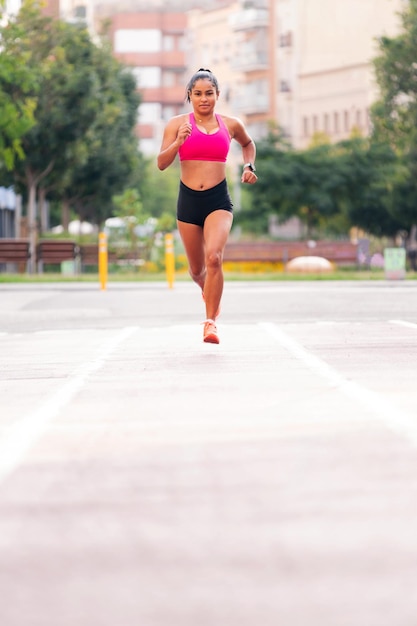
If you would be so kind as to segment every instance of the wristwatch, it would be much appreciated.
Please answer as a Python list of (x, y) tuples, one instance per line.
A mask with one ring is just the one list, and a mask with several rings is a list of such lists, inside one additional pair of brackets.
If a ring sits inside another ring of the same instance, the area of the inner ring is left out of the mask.
[(255, 165), (250, 162), (247, 163), (243, 165), (243, 169), (250, 168), (248, 169), (252, 172), (256, 172), (256, 168)]

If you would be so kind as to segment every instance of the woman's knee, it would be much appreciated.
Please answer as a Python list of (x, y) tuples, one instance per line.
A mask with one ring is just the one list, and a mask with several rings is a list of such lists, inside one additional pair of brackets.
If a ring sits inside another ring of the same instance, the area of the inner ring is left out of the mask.
[(221, 267), (223, 259), (223, 256), (222, 251), (218, 250), (214, 250), (212, 251), (208, 251), (206, 257), (206, 262), (207, 268), (213, 269), (217, 269)]
[(188, 270), (189, 268), (189, 273), (194, 282), (198, 282), (206, 277), (205, 276), (206, 272), (206, 268), (197, 267), (193, 266), (190, 264)]

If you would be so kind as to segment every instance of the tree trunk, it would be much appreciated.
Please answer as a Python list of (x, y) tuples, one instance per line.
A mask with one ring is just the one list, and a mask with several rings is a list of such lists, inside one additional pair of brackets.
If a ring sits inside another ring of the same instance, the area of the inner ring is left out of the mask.
[(38, 192), (38, 197), (39, 219), (39, 225), (40, 235), (41, 235), (48, 230), (49, 223), (48, 216), (48, 205), (46, 201), (46, 192), (44, 188), (40, 188)]
[(28, 188), (28, 204), (27, 209), (29, 242), (30, 248), (30, 257), (28, 265), (29, 271), (30, 274), (36, 273), (36, 256), (37, 234), (36, 187), (35, 178), (31, 172), (27, 172)]
[(62, 225), (65, 231), (68, 231), (70, 218), (70, 209), (69, 202), (66, 198), (62, 201), (61, 210), (61, 219)]

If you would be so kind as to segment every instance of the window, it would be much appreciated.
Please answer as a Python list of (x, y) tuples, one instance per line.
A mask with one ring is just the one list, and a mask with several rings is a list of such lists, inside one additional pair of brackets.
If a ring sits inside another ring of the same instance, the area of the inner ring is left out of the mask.
[(163, 38), (162, 46), (164, 51), (173, 51), (175, 47), (175, 40), (173, 36), (171, 35), (165, 35)]
[(337, 134), (340, 132), (339, 123), (339, 114), (338, 112), (334, 112), (333, 117), (333, 121), (334, 133)]
[(370, 112), (368, 108), (365, 111), (365, 123), (366, 129), (368, 132), (371, 128), (371, 123)]
[(161, 49), (161, 32), (156, 29), (120, 29), (115, 32), (114, 48), (116, 53), (141, 52), (159, 52)]
[(349, 113), (348, 111), (344, 111), (344, 131), (347, 132), (348, 132), (350, 127), (349, 122)]
[(162, 85), (165, 87), (170, 87), (175, 86), (176, 82), (176, 77), (175, 73), (167, 71), (166, 70), (163, 74), (162, 79)]
[(303, 134), (305, 137), (309, 136), (309, 121), (308, 117), (303, 117)]
[(177, 46), (179, 51), (186, 51), (187, 49), (187, 41), (185, 36), (183, 35), (182, 35), (178, 37), (177, 42)]
[(138, 109), (138, 122), (142, 124), (154, 124), (160, 122), (161, 112), (161, 105), (158, 103), (142, 103)]
[(80, 19), (85, 19), (87, 15), (87, 10), (86, 6), (80, 5), (74, 7), (74, 17)]
[(292, 45), (292, 32), (288, 31), (288, 32), (281, 34), (279, 38), (279, 46), (282, 47), (291, 47)]
[(161, 86), (161, 68), (154, 66), (156, 67), (137, 67), (132, 70), (132, 72), (136, 79), (137, 87), (140, 88), (153, 88)]
[(168, 106), (164, 106), (163, 109), (162, 116), (164, 121), (167, 121), (173, 117), (176, 113), (176, 112), (173, 106), (167, 105)]
[(227, 63), (231, 57), (230, 48), (230, 44), (227, 40), (224, 44), (224, 49), (223, 58)]
[(246, 90), (247, 96), (254, 98), (261, 97), (267, 95), (269, 91), (268, 88), (268, 82), (265, 80), (259, 79), (246, 84)]

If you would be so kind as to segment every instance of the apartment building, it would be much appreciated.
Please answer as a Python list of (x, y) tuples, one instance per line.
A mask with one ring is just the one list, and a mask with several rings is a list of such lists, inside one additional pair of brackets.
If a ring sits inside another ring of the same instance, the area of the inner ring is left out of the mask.
[(204, 9), (200, 8), (191, 10), (188, 14), (187, 19), (186, 53), (187, 63), (187, 77), (191, 76), (201, 67), (210, 69), (216, 76), (219, 82), (220, 96), (217, 107), (218, 111), (227, 115), (237, 114), (232, 107), (232, 102), (235, 98), (240, 84), (243, 79), (243, 75), (233, 69), (233, 61), (238, 54), (236, 38), (231, 35), (230, 23), (239, 6), (236, 0), (221, 8)]
[(377, 38), (383, 35), (394, 36), (398, 33), (399, 24), (398, 11), (404, 7), (404, 0), (277, 0), (277, 68), (278, 74), (277, 119), (285, 133), (295, 146), (303, 148), (310, 144), (315, 133), (325, 133), (335, 142), (350, 136), (354, 128), (365, 135), (369, 132), (369, 110), (377, 95), (372, 60), (378, 53)]
[(325, 133), (334, 142), (350, 136), (355, 129), (366, 135), (369, 131), (369, 110), (377, 95), (372, 62), (377, 52), (376, 38), (384, 34), (396, 35), (399, 25), (398, 11), (404, 6), (404, 0), (219, 0), (192, 7), (192, 0), (181, 10), (172, 0), (128, 13), (118, 13), (113, 5), (111, 19), (115, 55), (133, 67), (138, 79), (138, 87), (143, 95), (138, 128), (142, 151), (154, 154), (158, 149), (163, 125), (170, 116), (187, 110), (184, 104), (184, 87), (189, 76), (199, 67), (209, 67), (217, 75), (222, 89), (219, 110), (241, 117), (255, 140), (266, 135), (270, 122), (277, 123), (295, 147), (307, 147), (317, 133)]
[[(236, 0), (227, 5), (219, 8), (204, 9), (200, 8), (190, 11), (188, 15), (187, 32), (187, 60), (188, 64), (187, 77), (191, 76), (201, 67), (210, 69), (216, 76), (219, 82), (220, 96), (216, 108), (217, 113), (228, 115), (239, 115), (239, 111), (235, 109), (235, 103), (244, 78), (243, 74), (233, 68), (233, 61), (238, 54), (236, 37), (231, 36), (230, 22), (240, 6)], [(241, 162), (241, 152), (235, 142), (232, 142), (229, 157), (230, 169), (235, 172), (235, 177), (237, 178), (238, 167)], [(187, 110), (191, 109), (188, 105)]]
[(189, 67), (191, 60), (188, 42), (188, 14), (197, 6), (205, 7), (210, 6), (222, 7), (230, 4), (230, 0), (141, 0), (99, 0), (94, 6), (94, 25), (97, 32), (101, 32), (101, 23), (106, 22), (110, 23), (110, 34), (115, 57), (131, 68), (136, 77), (138, 89), (142, 98), (142, 103), (139, 108), (137, 129), (141, 151), (150, 156), (159, 150), (163, 129), (168, 119), (187, 110), (185, 102), (185, 90), (189, 75)]
[(92, 35), (94, 32), (94, 0), (47, 0), (47, 4), (54, 3), (59, 6), (59, 17), (64, 20), (71, 23), (80, 23), (86, 25)]
[(255, 139), (265, 135), (270, 120), (275, 118), (276, 108), (274, 29), (275, 22), (274, 15), (275, 0), (216, 0), (218, 2), (198, 3), (198, 7), (190, 6), (188, 10), (174, 11), (172, 2), (130, 12), (116, 12), (115, 7), (105, 9), (111, 19), (111, 34), (115, 56), (125, 63), (131, 66), (136, 76), (143, 101), (139, 111), (138, 130), (142, 150), (146, 153), (155, 153), (159, 147), (163, 125), (170, 116), (189, 110), (184, 101), (185, 84), (198, 67), (208, 67), (216, 74), (221, 86), (220, 111), (241, 117)]
[(276, 117), (275, 63), (276, 57), (273, 43), (275, 38), (275, 0), (235, 0), (222, 7), (201, 8), (190, 12), (188, 16), (188, 57), (193, 59), (193, 71), (196, 66), (195, 59), (199, 60), (202, 67), (208, 67), (214, 71), (221, 84), (222, 92), (218, 108), (225, 113), (240, 117), (245, 123), (251, 135), (256, 139), (266, 134), (270, 120)]
[(20, 232), (21, 214), (21, 197), (15, 194), (12, 188), (0, 187), (0, 238), (14, 237), (18, 237), (22, 234)]
[[(139, 108), (137, 133), (143, 153), (154, 154), (159, 148), (163, 128), (168, 117), (188, 110), (184, 100), (186, 84), (190, 75), (199, 67), (209, 67), (218, 77), (221, 87), (219, 110), (241, 117), (254, 138), (258, 139), (266, 134), (270, 121), (277, 123), (296, 147), (307, 147), (317, 133), (326, 133), (334, 142), (346, 138), (356, 129), (365, 134), (369, 132), (369, 110), (377, 95), (372, 60), (377, 53), (376, 38), (384, 34), (392, 36), (398, 32), (399, 24), (398, 11), (403, 8), (407, 0), (200, 0), (54, 0), (47, 0), (45, 10), (64, 19), (85, 21), (93, 31), (100, 31), (100, 22), (107, 19), (111, 24), (111, 34), (115, 56), (133, 69), (143, 101)], [(11, 6), (20, 0), (7, 0)]]
[(137, 80), (137, 85), (142, 97), (142, 103), (139, 108), (139, 113), (137, 130), (140, 141), (141, 150), (145, 153), (155, 153), (159, 146), (162, 127), (167, 119), (182, 112), (184, 107), (187, 72), (187, 63), (185, 53), (187, 18), (186, 12), (161, 11), (139, 12), (112, 15), (110, 33), (116, 58), (131, 68)]
[(275, 8), (276, 0), (238, 0), (238, 4), (230, 20), (230, 31), (229, 36), (234, 39), (235, 54), (231, 61), (231, 68), (240, 78), (236, 85), (231, 102), (234, 112), (245, 120), (248, 129), (254, 139), (258, 139), (267, 133), (269, 121), (276, 119), (276, 65), (275, 42)]

